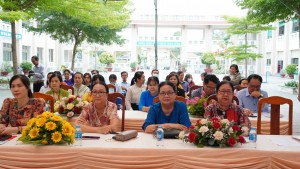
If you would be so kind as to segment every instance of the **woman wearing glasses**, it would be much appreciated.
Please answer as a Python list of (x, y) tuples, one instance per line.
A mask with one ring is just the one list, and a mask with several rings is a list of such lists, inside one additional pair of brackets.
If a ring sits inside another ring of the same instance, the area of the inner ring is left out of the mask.
[(81, 113), (76, 122), (76, 125), (80, 125), (83, 132), (94, 133), (108, 134), (111, 132), (115, 132), (118, 130), (119, 122), (119, 118), (117, 112), (117, 105), (107, 100), (108, 96), (108, 89), (107, 85), (103, 82), (98, 82), (100, 83), (95, 83), (92, 87), (91, 95), (93, 100), (91, 103), (84, 107), (83, 111)]
[(251, 128), (251, 124), (249, 119), (247, 115), (244, 114), (247, 114), (243, 112), (243, 108), (233, 103), (234, 88), (231, 82), (226, 81), (222, 81), (216, 86), (217, 93), (216, 93), (218, 101), (208, 106), (207, 107), (205, 111), (204, 118), (206, 118), (211, 117), (209, 118), (216, 117), (222, 119), (227, 119), (230, 121), (234, 121), (237, 125), (241, 125), (241, 124), (245, 125), (249, 127), (249, 129)]
[(187, 109), (186, 105), (182, 102), (176, 101), (176, 92), (175, 94), (176, 89), (174, 84), (168, 81), (159, 84), (159, 100), (161, 101), (151, 106), (148, 112), (147, 117), (142, 127), (143, 130), (147, 133), (152, 133), (156, 130), (158, 126), (162, 126), (165, 129), (170, 129), (170, 128), (183, 130), (187, 130), (187, 128), (191, 126), (191, 123), (189, 118)]

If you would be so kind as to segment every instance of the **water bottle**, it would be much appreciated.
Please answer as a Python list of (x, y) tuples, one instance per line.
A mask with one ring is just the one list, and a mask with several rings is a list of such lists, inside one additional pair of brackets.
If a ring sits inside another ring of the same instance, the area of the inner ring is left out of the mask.
[(47, 101), (45, 106), (47, 106), (45, 108), (46, 112), (49, 112), (49, 105)]
[(249, 144), (251, 148), (256, 148), (256, 144), (257, 138), (256, 128), (251, 128), (249, 135)]
[(74, 146), (81, 146), (82, 144), (82, 134), (81, 127), (78, 125), (77, 124), (75, 131), (75, 141)]
[(156, 131), (156, 145), (159, 147), (163, 147), (164, 145), (164, 131), (162, 127), (163, 126), (158, 126), (157, 130)]

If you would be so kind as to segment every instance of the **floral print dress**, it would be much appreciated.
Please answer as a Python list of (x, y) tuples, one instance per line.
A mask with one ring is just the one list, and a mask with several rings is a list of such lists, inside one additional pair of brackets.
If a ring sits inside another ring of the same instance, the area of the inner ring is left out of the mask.
[(3, 101), (2, 109), (1, 107), (0, 113), (1, 117), (0, 120), (1, 124), (3, 124), (7, 126), (9, 125), (12, 127), (22, 126), (26, 126), (27, 122), (30, 118), (36, 117), (38, 114), (42, 114), (45, 110), (45, 102), (43, 99), (37, 98), (30, 98), (27, 104), (23, 107), (18, 107), (17, 99), (7, 98)]

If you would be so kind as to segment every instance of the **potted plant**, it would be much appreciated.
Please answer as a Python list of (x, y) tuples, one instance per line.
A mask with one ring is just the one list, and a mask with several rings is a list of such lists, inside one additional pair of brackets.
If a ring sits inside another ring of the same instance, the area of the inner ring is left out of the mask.
[(32, 71), (32, 63), (27, 61), (23, 61), (25, 62), (22, 62), (20, 66), (22, 69), (24, 74), (27, 75), (28, 74), (31, 69)]
[(280, 71), (280, 75), (283, 79), (285, 77), (286, 73), (285, 69), (281, 69)]
[(131, 62), (130, 65), (132, 72), (136, 71), (137, 66), (137, 62)]
[(288, 64), (290, 65), (287, 65), (286, 69), (285, 67), (286, 72), (291, 79), (294, 79), (294, 74), (297, 68), (297, 65), (293, 64)]
[(2, 64), (1, 72), (1, 76), (7, 76), (11, 71), (12, 73), (13, 69), (11, 65), (9, 64), (11, 63), (5, 62)]
[(100, 63), (108, 65), (107, 66), (107, 71), (112, 71), (112, 63), (116, 62), (115, 61), (115, 58), (111, 53), (107, 52), (103, 52), (99, 57), (99, 59)]

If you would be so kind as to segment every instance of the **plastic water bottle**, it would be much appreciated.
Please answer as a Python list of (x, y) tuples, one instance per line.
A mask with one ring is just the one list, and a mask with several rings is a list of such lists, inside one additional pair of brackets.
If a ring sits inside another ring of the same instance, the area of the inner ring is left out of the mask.
[(78, 125), (77, 124), (75, 131), (75, 141), (74, 146), (81, 146), (82, 144), (82, 134), (81, 127)]
[(257, 138), (256, 128), (251, 128), (249, 135), (249, 144), (251, 148), (256, 148), (256, 144)]
[(162, 127), (163, 126), (158, 126), (157, 130), (156, 131), (156, 145), (159, 147), (163, 147), (164, 145), (164, 131)]
[(47, 101), (46, 103), (46, 107), (45, 108), (46, 112), (49, 112), (49, 105)]

